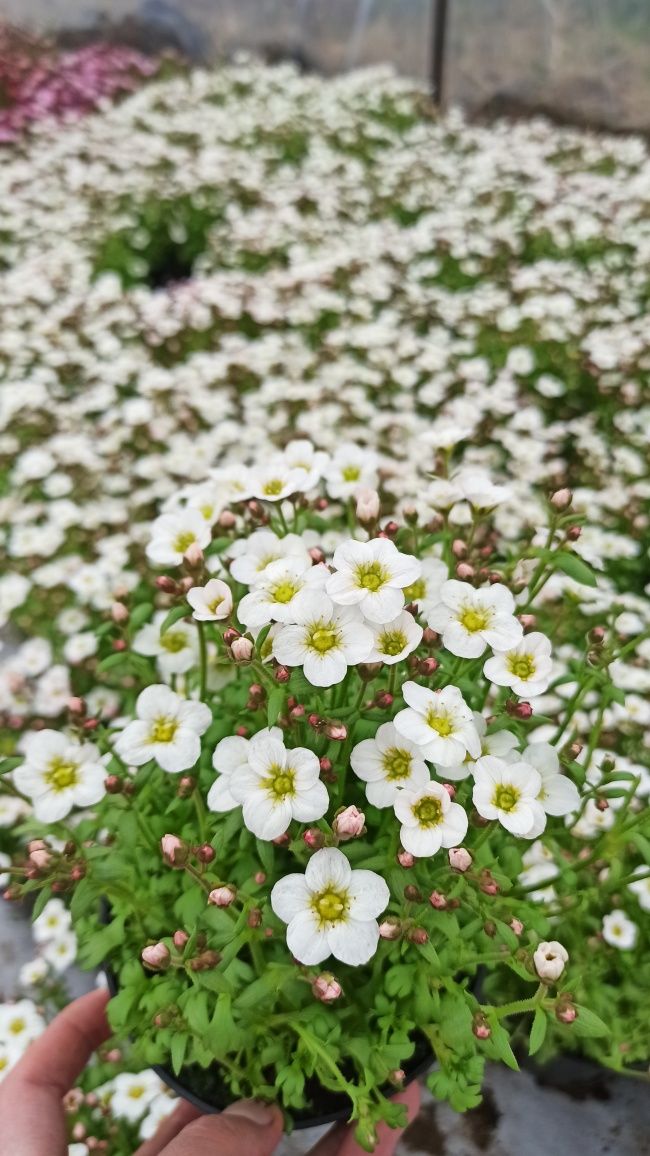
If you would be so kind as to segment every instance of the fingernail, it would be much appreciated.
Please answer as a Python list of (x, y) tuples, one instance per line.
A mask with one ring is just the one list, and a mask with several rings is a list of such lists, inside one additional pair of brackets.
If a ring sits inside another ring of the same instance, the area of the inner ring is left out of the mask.
[(240, 1116), (258, 1125), (268, 1126), (276, 1119), (276, 1107), (257, 1100), (243, 1100), (230, 1105), (225, 1111), (226, 1114)]

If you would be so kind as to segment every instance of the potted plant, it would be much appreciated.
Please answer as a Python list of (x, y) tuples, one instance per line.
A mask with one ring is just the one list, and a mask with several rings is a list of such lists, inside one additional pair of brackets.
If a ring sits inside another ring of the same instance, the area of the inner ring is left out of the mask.
[[(426, 1063), (436, 1062), (427, 1083), (458, 1111), (478, 1104), (485, 1060), (518, 1066), (510, 1041), (518, 1023), (531, 1024), (531, 1052), (549, 1035), (557, 1047), (608, 1036), (610, 1018), (594, 992), (603, 975), (575, 928), (576, 909), (594, 922), (597, 896), (566, 902), (597, 862), (580, 825), (618, 790), (609, 769), (594, 770), (573, 739), (573, 724), (588, 695), (595, 696), (604, 720), (619, 694), (608, 671), (635, 649), (598, 629), (582, 592), (596, 585), (591, 569), (572, 549), (581, 529), (568, 490), (550, 495), (538, 537), (515, 546), (497, 534), (493, 514), (509, 491), (468, 468), (438, 482), (468, 514), (462, 540), (445, 510), (394, 501), (390, 466), (359, 446), (343, 445), (331, 456), (295, 441), (266, 464), (215, 470), (205, 484), (185, 488), (153, 524), (147, 549), (150, 564), (164, 571), (114, 605), (101, 628), (98, 676), (119, 695), (120, 716), (104, 723), (87, 715), (85, 701), (73, 699), (67, 728), (30, 733), (19, 765), (4, 766), (13, 790), (33, 804), (30, 853), (13, 891), (41, 890), (36, 915), (52, 894), (68, 895), (83, 965), (108, 967), (115, 988), (108, 1012), (117, 1038), (131, 1037), (141, 1063), (161, 1066), (183, 1093), (217, 1109), (240, 1095), (276, 1099), (294, 1124), (314, 1123), (344, 1109), (361, 1144), (372, 1152), (379, 1120), (398, 1125), (403, 1110), (389, 1096)], [(632, 773), (612, 847), (633, 844), (642, 860), (642, 805)], [(559, 860), (562, 889), (539, 901), (539, 878), (527, 877), (532, 855)], [(495, 1000), (476, 993), (477, 970), (494, 978)], [(503, 999), (510, 975), (526, 988)]]

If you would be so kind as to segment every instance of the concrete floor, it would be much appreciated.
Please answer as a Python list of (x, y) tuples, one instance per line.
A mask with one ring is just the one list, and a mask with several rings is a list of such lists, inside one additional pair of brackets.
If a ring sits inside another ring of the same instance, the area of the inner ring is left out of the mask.
[[(570, 1069), (563, 1074), (561, 1087), (542, 1086), (529, 1071), (516, 1073), (494, 1065), (488, 1072), (483, 1105), (461, 1117), (425, 1093), (421, 1114), (411, 1126), (398, 1149), (399, 1156), (578, 1156), (650, 1156), (650, 1091), (647, 1083), (603, 1074), (584, 1083), (582, 1068)], [(33, 956), (29, 924), (24, 913), (12, 905), (0, 903), (0, 1001), (14, 995), (19, 966)], [(299, 1132), (284, 1142), (277, 1156), (303, 1156), (326, 1129)], [(92, 978), (72, 969), (68, 974), (70, 992), (77, 996), (92, 985)]]

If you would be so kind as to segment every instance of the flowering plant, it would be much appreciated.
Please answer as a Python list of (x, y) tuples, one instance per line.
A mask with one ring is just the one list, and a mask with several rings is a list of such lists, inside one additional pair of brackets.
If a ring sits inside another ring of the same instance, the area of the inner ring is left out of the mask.
[[(634, 651), (639, 640), (618, 644), (584, 615), (585, 654), (563, 665), (558, 649), (578, 605), (555, 576), (566, 575), (576, 588), (596, 585), (590, 566), (572, 550), (581, 532), (569, 490), (559, 490), (547, 501), (544, 535), (515, 549), (496, 532), (493, 514), (509, 493), (479, 470), (460, 469), (429, 483), (438, 500), (445, 486), (468, 513), (462, 539), (447, 515), (391, 498), (395, 472), (391, 462), (355, 445), (341, 445), (332, 455), (296, 440), (261, 467), (224, 467), (174, 496), (151, 529), (147, 558), (167, 571), (114, 605), (100, 629), (100, 674), (122, 703), (118, 719), (89, 719), (84, 699), (72, 700), (67, 728), (32, 732), (21, 755), (5, 764), (15, 791), (34, 805), (24, 890), (41, 889), (39, 903), (68, 890), (83, 965), (107, 965), (119, 989), (108, 1010), (117, 1036), (134, 1035), (139, 1059), (180, 1072), (186, 1086), (219, 1106), (238, 1095), (277, 1096), (290, 1117), (313, 1113), (323, 1089), (345, 1098), (361, 1144), (372, 1151), (378, 1121), (399, 1122), (401, 1109), (387, 1098), (424, 1053), (439, 1061), (428, 1086), (460, 1111), (477, 1103), (486, 1058), (518, 1066), (510, 1041), (519, 1016), (531, 1027), (529, 1049), (587, 1041), (620, 1066), (609, 1023), (594, 1010), (603, 976), (575, 926), (576, 916), (595, 922), (594, 890), (615, 896), (629, 885), (647, 903), (640, 775), (592, 762), (600, 731), (596, 725), (585, 753), (573, 738), (575, 716), (588, 694), (597, 695), (600, 726), (620, 698), (608, 668)], [(604, 941), (632, 947), (627, 916), (609, 914)], [(551, 718), (538, 707), (558, 694)], [(626, 1039), (632, 1060), (643, 1045)], [(510, 984), (514, 999), (498, 998)]]

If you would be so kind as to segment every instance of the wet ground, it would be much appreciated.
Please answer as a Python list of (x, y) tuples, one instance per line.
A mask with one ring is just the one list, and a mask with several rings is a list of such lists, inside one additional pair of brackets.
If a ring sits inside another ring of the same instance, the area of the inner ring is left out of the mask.
[[(648, 1084), (591, 1070), (586, 1074), (582, 1065), (569, 1062), (557, 1072), (556, 1085), (546, 1085), (528, 1071), (516, 1073), (494, 1066), (489, 1071), (482, 1106), (460, 1117), (443, 1104), (434, 1103), (426, 1092), (421, 1113), (407, 1133), (399, 1149), (399, 1156), (579, 1156), (650, 1156), (650, 1089)], [(29, 925), (24, 913), (10, 904), (0, 904), (0, 1000), (14, 995), (20, 964), (33, 957)], [(325, 1129), (298, 1132), (286, 1141), (277, 1156), (303, 1156)], [(72, 994), (80, 994), (92, 984), (91, 977), (71, 970), (68, 983)]]

